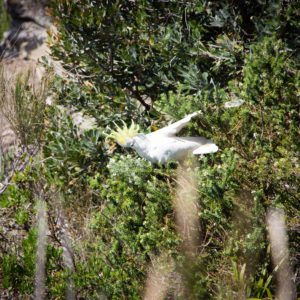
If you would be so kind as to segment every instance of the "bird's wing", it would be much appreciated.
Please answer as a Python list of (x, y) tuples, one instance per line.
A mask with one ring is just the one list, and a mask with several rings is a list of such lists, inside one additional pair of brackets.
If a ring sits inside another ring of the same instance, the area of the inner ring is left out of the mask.
[(157, 135), (161, 135), (169, 137), (175, 136), (181, 129), (188, 125), (192, 118), (200, 114), (200, 111), (199, 111), (188, 115), (182, 119), (170, 125), (160, 129), (147, 135), (149, 138), (153, 137)]
[(203, 154), (217, 152), (218, 148), (212, 141), (203, 137), (172, 137), (158, 136), (158, 140), (152, 144), (150, 151), (148, 151), (149, 157), (155, 161), (163, 164), (171, 160), (180, 161), (184, 160), (186, 156), (190, 153), (197, 154)]
[(193, 151), (193, 154), (196, 155), (206, 154), (210, 153), (214, 153), (218, 151), (218, 146), (212, 142), (209, 142), (209, 143), (202, 145)]
[(218, 146), (209, 139), (202, 137), (175, 137), (175, 139), (181, 142), (186, 143), (191, 150), (192, 150), (194, 155), (199, 155), (203, 154), (214, 153), (218, 151)]

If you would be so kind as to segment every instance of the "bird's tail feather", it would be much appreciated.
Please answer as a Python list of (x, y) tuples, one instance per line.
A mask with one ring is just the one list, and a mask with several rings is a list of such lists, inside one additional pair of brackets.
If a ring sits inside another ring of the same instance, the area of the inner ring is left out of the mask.
[(214, 153), (218, 151), (218, 146), (216, 144), (212, 143), (209, 143), (202, 145), (193, 151), (193, 154), (196, 155), (206, 154), (210, 153)]

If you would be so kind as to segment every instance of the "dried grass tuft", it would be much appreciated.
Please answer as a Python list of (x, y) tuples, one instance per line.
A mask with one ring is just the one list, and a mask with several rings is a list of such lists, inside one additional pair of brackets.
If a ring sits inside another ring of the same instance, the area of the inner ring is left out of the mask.
[(183, 242), (183, 246), (185, 253), (192, 256), (196, 254), (200, 243), (201, 228), (199, 222), (199, 208), (197, 202), (198, 193), (197, 190), (197, 181), (195, 173), (191, 167), (183, 166), (179, 166), (177, 172), (177, 182), (176, 195), (174, 198), (174, 206), (176, 218), (177, 230), (181, 237)]
[(270, 208), (267, 214), (266, 218), (267, 226), (271, 248), (271, 252), (273, 263), (275, 267), (276, 274), (277, 280), (277, 284), (276, 299), (281, 300), (292, 300), (296, 299), (296, 290), (290, 265), (289, 253), (288, 244), (288, 238), (285, 223), (285, 215), (283, 209), (274, 208)]

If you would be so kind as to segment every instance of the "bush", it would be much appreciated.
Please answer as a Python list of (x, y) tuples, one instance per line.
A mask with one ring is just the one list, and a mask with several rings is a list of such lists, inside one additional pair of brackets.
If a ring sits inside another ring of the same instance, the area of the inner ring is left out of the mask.
[[(96, 5), (93, 1), (86, 0), (79, 2), (61, 1), (54, 3), (53, 8), (59, 19), (59, 43), (52, 46), (53, 52), (74, 75), (73, 79), (55, 79), (53, 87), (58, 103), (84, 111), (97, 119), (97, 128), (80, 135), (69, 116), (53, 108), (48, 109), (44, 148), (43, 173), (47, 187), (55, 187), (63, 197), (61, 204), (70, 223), (76, 268), (72, 278), (79, 296), (94, 299), (106, 296), (110, 299), (142, 299), (148, 271), (157, 257), (166, 257), (172, 261), (171, 276), (174, 280), (165, 298), (217, 299), (272, 298), (276, 289), (265, 223), (265, 211), (271, 206), (282, 207), (286, 213), (292, 259), (297, 262), (298, 241), (295, 234), (299, 216), (298, 189), (299, 182), (298, 137), (299, 55), (296, 50), (300, 43), (295, 34), (299, 27), (295, 2), (234, 1), (234, 3), (197, 1), (176, 2), (122, 1), (102, 1)], [(196, 165), (188, 162), (196, 177), (196, 203), (201, 239), (196, 252), (191, 256), (184, 248), (184, 237), (179, 234), (174, 209), (174, 200), (177, 183), (176, 165), (157, 167), (142, 159), (134, 151), (123, 149), (105, 141), (105, 133), (122, 120), (129, 124), (133, 119), (146, 132), (165, 126), (170, 119), (175, 120), (198, 109), (202, 114), (184, 131), (189, 135), (201, 135), (212, 139), (220, 148), (219, 152), (197, 160)], [(60, 246), (51, 240), (52, 254), (48, 259), (50, 266), (48, 275), (49, 295), (62, 298), (67, 271), (54, 260), (60, 261)], [(229, 109), (224, 105), (227, 101), (244, 100), (241, 106)], [(6, 202), (11, 206), (14, 200), (10, 196)], [(16, 182), (16, 188), (22, 188), (21, 182)]]

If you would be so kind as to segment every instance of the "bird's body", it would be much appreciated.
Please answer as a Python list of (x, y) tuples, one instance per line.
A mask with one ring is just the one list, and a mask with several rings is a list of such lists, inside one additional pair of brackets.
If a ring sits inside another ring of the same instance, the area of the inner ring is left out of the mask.
[(178, 121), (170, 125), (149, 134), (139, 134), (131, 138), (127, 138), (122, 146), (135, 149), (140, 156), (148, 160), (152, 163), (166, 164), (169, 161), (181, 161), (185, 159), (188, 154), (192, 153), (196, 155), (218, 152), (218, 147), (210, 140), (203, 137), (177, 137), (176, 134), (190, 122), (192, 118), (200, 113), (193, 113)]
[[(207, 139), (202, 137), (170, 137), (162, 135), (158, 135), (154, 137), (146, 135), (138, 135), (132, 139), (133, 141), (131, 148), (135, 149), (140, 156), (143, 157), (153, 163), (164, 164), (170, 161), (183, 161), (187, 155), (192, 153), (197, 154), (203, 154), (217, 151), (217, 146)], [(198, 149), (199, 149), (200, 153), (193, 153)], [(203, 147), (202, 152), (200, 148)]]

